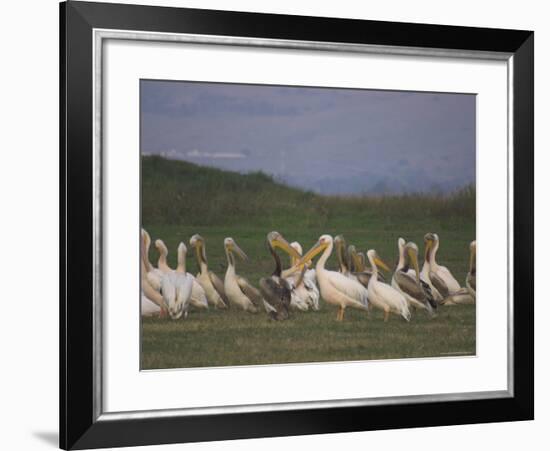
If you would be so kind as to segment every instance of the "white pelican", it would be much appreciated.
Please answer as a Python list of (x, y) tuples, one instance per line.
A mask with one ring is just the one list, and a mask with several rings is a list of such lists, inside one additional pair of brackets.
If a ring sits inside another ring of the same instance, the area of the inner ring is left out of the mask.
[[(291, 306), (301, 310), (307, 310), (310, 308), (316, 312), (321, 308), (319, 302), (320, 296), (319, 290), (317, 286), (316, 273), (314, 269), (310, 269), (311, 261), (307, 261), (302, 268), (296, 267), (296, 271), (287, 278), (293, 288), (292, 293)], [(290, 255), (291, 263), (291, 267), (294, 267), (298, 260), (302, 255), (302, 246), (296, 241), (289, 244), (296, 252), (298, 256)], [(303, 269), (305, 271), (302, 276)], [(296, 283), (300, 281), (301, 279), (301, 283)]]
[(225, 292), (231, 304), (237, 305), (244, 310), (253, 313), (257, 313), (259, 307), (264, 301), (259, 291), (254, 287), (244, 278), (237, 275), (235, 269), (235, 258), (234, 253), (244, 260), (248, 258), (232, 238), (229, 237), (224, 239), (224, 244), (228, 265), (224, 281), (224, 286)]
[(469, 271), (466, 277), (466, 287), (462, 288), (454, 293), (447, 296), (442, 303), (444, 305), (451, 305), (474, 304), (476, 301), (476, 241), (472, 241), (470, 244), (470, 252)]
[(373, 270), (373, 277), (370, 278), (368, 289), (369, 302), (374, 306), (384, 311), (384, 321), (387, 321), (390, 313), (400, 314), (407, 322), (411, 316), (407, 300), (402, 293), (391, 286), (378, 280), (378, 265), (389, 271), (387, 265), (380, 259), (375, 250), (372, 249), (367, 252), (367, 257)]
[(164, 273), (161, 282), (161, 293), (165, 302), (168, 307), (168, 313), (172, 319), (180, 319), (184, 314), (186, 318), (189, 309), (194, 277), (185, 271), (185, 255), (186, 249), (184, 243), (180, 243), (178, 247), (178, 267), (176, 271), (168, 271)]
[(148, 317), (161, 317), (161, 309), (158, 305), (145, 295), (142, 290), (141, 297), (141, 305), (140, 309), (141, 311), (141, 316)]
[(178, 250), (178, 264), (176, 272), (186, 274), (191, 277), (193, 281), (191, 295), (190, 300), (190, 304), (194, 307), (200, 309), (208, 309), (208, 303), (205, 291), (201, 285), (197, 281), (194, 276), (186, 271), (186, 262), (187, 248), (184, 243), (180, 243)]
[(140, 257), (141, 279), (141, 316), (157, 316), (162, 317), (166, 316), (167, 307), (161, 294), (151, 286), (147, 277), (147, 271), (145, 257), (145, 238), (143, 234), (140, 245)]
[(228, 307), (229, 302), (226, 297), (223, 283), (216, 274), (208, 269), (207, 262), (204, 238), (197, 233), (190, 238), (190, 245), (195, 251), (196, 257), (200, 270), (199, 274), (197, 274), (196, 279), (204, 290), (209, 304), (213, 305), (217, 308), (224, 309)]
[[(431, 252), (433, 244), (433, 234), (427, 233), (424, 237), (424, 248), (425, 248), (423, 265), (420, 274), (420, 281), (428, 287), (436, 303), (442, 303), (444, 298), (432, 282), (431, 275)], [(415, 276), (415, 271), (413, 268), (409, 268), (408, 274), (413, 277)]]
[(460, 290), (460, 285), (448, 269), (444, 266), (439, 265), (436, 261), (436, 254), (439, 247), (439, 238), (437, 234), (427, 233), (428, 240), (428, 244), (431, 249), (429, 257), (430, 275), (431, 282), (439, 292), (443, 298), (453, 294)]
[(338, 272), (325, 269), (325, 265), (332, 252), (334, 245), (333, 238), (329, 235), (322, 235), (314, 246), (298, 261), (298, 265), (304, 264), (310, 260), (316, 255), (323, 252), (316, 264), (316, 275), (322, 297), (328, 303), (338, 306), (337, 321), (343, 321), (346, 307), (352, 307), (364, 310), (368, 310), (368, 292), (360, 283)]
[(145, 276), (150, 284), (156, 291), (160, 291), (160, 283), (162, 276), (163, 272), (159, 269), (154, 267), (151, 263), (149, 259), (149, 251), (151, 242), (151, 238), (146, 230), (142, 228), (141, 232), (143, 245), (142, 252), (142, 257), (144, 264)]
[(468, 290), (474, 299), (476, 298), (476, 252), (477, 254), (476, 245), (476, 239), (470, 243), (470, 254), (469, 271), (466, 278), (466, 286)]
[[(403, 295), (409, 304), (409, 307), (425, 309), (431, 316), (434, 316), (434, 310), (437, 305), (431, 293), (429, 286), (421, 282), (418, 261), (418, 248), (414, 242), (405, 243), (404, 238), (399, 238), (398, 242), (399, 258), (392, 280), (391, 285)], [(411, 266), (414, 271), (414, 275), (409, 274), (409, 270)]]
[[(359, 282), (368, 289), (368, 283), (373, 273), (372, 269), (366, 267), (365, 262), (365, 257), (363, 253), (358, 253), (354, 245), (349, 245), (347, 252), (349, 261), (348, 266), (350, 270), (349, 276), (353, 278)], [(382, 273), (378, 272), (377, 276), (380, 281), (384, 282), (385, 278)]]
[[(268, 277), (261, 278), (259, 282), (260, 290), (263, 297), (266, 310), (270, 318), (276, 320), (284, 320), (289, 318), (289, 310), (291, 302), (292, 287), (286, 279), (282, 277), (282, 267), (280, 258), (274, 249), (278, 247), (292, 254), (296, 252), (278, 232), (273, 231), (268, 234), (266, 241), (268, 249), (273, 257), (275, 262), (275, 269), (272, 275)], [(302, 271), (302, 276), (305, 271), (305, 265)]]

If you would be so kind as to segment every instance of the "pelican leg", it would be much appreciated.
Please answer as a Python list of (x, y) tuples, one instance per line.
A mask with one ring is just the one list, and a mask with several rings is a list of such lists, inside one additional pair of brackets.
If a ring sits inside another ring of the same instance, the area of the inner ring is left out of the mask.
[(387, 322), (390, 314), (390, 311), (389, 310), (385, 310), (384, 313), (384, 322)]
[(345, 308), (346, 307), (342, 307), (341, 310), (341, 321), (343, 321), (344, 320)]
[(343, 313), (344, 311), (342, 307), (340, 307), (338, 308), (337, 317), (337, 321), (342, 321), (343, 319)]

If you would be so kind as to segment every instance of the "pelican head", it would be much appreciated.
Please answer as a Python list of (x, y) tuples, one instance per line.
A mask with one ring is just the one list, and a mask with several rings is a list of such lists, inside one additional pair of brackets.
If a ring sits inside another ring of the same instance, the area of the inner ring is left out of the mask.
[(227, 237), (224, 241), (224, 246), (226, 250), (226, 253), (232, 254), (235, 253), (243, 260), (248, 260), (247, 256), (244, 252), (231, 237)]
[(207, 263), (205, 247), (205, 241), (203, 237), (198, 234), (194, 234), (190, 239), (189, 243), (191, 248), (195, 249), (197, 258), (200, 265), (201, 261)]
[(428, 253), (433, 246), (437, 239), (437, 235), (433, 233), (430, 232), (425, 234), (424, 239), (424, 243), (426, 251), (426, 255), (428, 255)]
[(360, 273), (361, 272), (365, 271), (366, 267), (366, 258), (364, 253), (362, 252), (358, 252), (357, 256), (361, 267)]
[(372, 249), (371, 249), (367, 252), (367, 256), (373, 267), (379, 266), (383, 269), (389, 272), (391, 270), (390, 269), (387, 265), (379, 256), (376, 250)]
[(413, 242), (408, 242), (404, 247), (406, 257), (409, 263), (414, 269), (416, 274), (417, 282), (421, 281), (420, 280), (420, 273), (418, 261), (418, 246)]
[(147, 249), (150, 246), (151, 240), (150, 236), (147, 231), (143, 228), (142, 227), (141, 232), (142, 239)]
[[(301, 256), (303, 252), (302, 246), (296, 241), (290, 243), (290, 245), (299, 255), (299, 257), (297, 258), (291, 255), (290, 258), (290, 262), (291, 266), (295, 266), (297, 262)], [(311, 265), (311, 261), (310, 261), (306, 263), (306, 267), (308, 267)]]
[(399, 250), (403, 249), (406, 244), (406, 240), (404, 238), (400, 237), (398, 240), (398, 248)]
[(299, 259), (296, 265), (302, 265), (307, 262), (311, 260), (318, 254), (322, 252), (329, 247), (332, 247), (334, 242), (332, 236), (326, 234), (321, 236), (315, 245), (303, 256)]
[(282, 250), (292, 257), (299, 259), (301, 256), (284, 238), (278, 231), (273, 231), (267, 234), (267, 241), (270, 247), (274, 249), (278, 248)]
[(298, 253), (298, 254), (302, 255), (303, 251), (302, 247), (299, 242), (295, 241), (291, 243), (290, 242), (290, 246), (294, 248)]
[(352, 269), (357, 272), (362, 272), (360, 259), (357, 252), (356, 247), (353, 245), (349, 245), (347, 251), (349, 262), (348, 267), (349, 265), (351, 271)]
[(157, 239), (156, 241), (155, 239), (155, 246), (158, 251), (161, 255), (166, 255), (168, 254), (168, 250), (165, 244), (161, 239)]

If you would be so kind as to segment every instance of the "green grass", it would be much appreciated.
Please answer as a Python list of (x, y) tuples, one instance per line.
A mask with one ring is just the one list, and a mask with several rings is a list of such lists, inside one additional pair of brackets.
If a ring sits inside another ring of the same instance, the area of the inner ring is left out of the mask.
[[(142, 162), (142, 223), (153, 239), (162, 238), (170, 249), (169, 262), (175, 267), (177, 245), (181, 241), (187, 242), (192, 234), (199, 233), (206, 239), (209, 267), (223, 278), (226, 266), (223, 239), (231, 235), (249, 256), (249, 262), (237, 262), (237, 272), (257, 285), (259, 278), (273, 273), (274, 263), (265, 246), (265, 235), (272, 230), (280, 231), (289, 241), (298, 240), (306, 250), (313, 245), (321, 234), (343, 234), (349, 244), (355, 244), (360, 251), (374, 248), (392, 266), (397, 256), (397, 238), (401, 236), (418, 244), (421, 250), (424, 233), (437, 232), (442, 240), (437, 260), (448, 267), (462, 284), (468, 269), (468, 243), (475, 238), (475, 190), (469, 187), (449, 197), (431, 196), (342, 197), (321, 196), (280, 185), (263, 173), (244, 175), (151, 157), (143, 157)], [(347, 309), (344, 323), (335, 322), (336, 309), (323, 303), (321, 312), (295, 313), (289, 322), (269, 322), (265, 314), (252, 315), (233, 309), (229, 311), (193, 311), (185, 322), (144, 318), (142, 325), (142, 365), (143, 369), (346, 360), (439, 356), (448, 353), (475, 354), (475, 306), (441, 307), (437, 318), (430, 319), (419, 311), (408, 324), (396, 316), (384, 325), (380, 312), (373, 311), (368, 319), (363, 312)], [(194, 256), (190, 254), (187, 261), (189, 271), (198, 271)], [(337, 268), (334, 255), (329, 261), (329, 268)], [(152, 249), (150, 259), (156, 262), (157, 252)]]
[(142, 321), (142, 354), (141, 365), (143, 369), (286, 363), (432, 357), (452, 355), (475, 355), (475, 306), (457, 306), (442, 309), (436, 318), (431, 319), (421, 312), (417, 312), (409, 324), (395, 315), (385, 324), (381, 312), (372, 311), (369, 318), (364, 312), (347, 309), (344, 323), (335, 322), (335, 309), (325, 308), (318, 312), (295, 312), (290, 320), (282, 322), (268, 321), (265, 315), (246, 314), (235, 309), (227, 312), (213, 311), (194, 312), (186, 321), (173, 321), (147, 318)]

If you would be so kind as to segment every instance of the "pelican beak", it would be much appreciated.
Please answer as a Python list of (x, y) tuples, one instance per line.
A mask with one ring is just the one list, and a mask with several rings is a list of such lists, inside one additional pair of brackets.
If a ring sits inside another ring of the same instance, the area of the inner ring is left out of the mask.
[(420, 272), (419, 267), (417, 254), (412, 248), (408, 248), (407, 252), (410, 260), (415, 270), (417, 282), (420, 282)]
[(288, 254), (292, 258), (294, 262), (301, 257), (299, 253), (292, 247), (290, 245), (279, 233), (269, 239), (270, 243), (273, 248), (279, 248)]
[(328, 243), (326, 243), (318, 241), (306, 254), (297, 261), (295, 266), (298, 266), (306, 264), (311, 260), (318, 254), (324, 250), (328, 247)]
[(242, 260), (248, 260), (248, 257), (244, 252), (236, 243), (232, 243), (232, 244), (230, 247), (230, 251), (232, 251), (236, 253)]
[(376, 256), (374, 259), (375, 264), (376, 264), (386, 271), (390, 273), (390, 269), (386, 263), (379, 258), (381, 257)]

